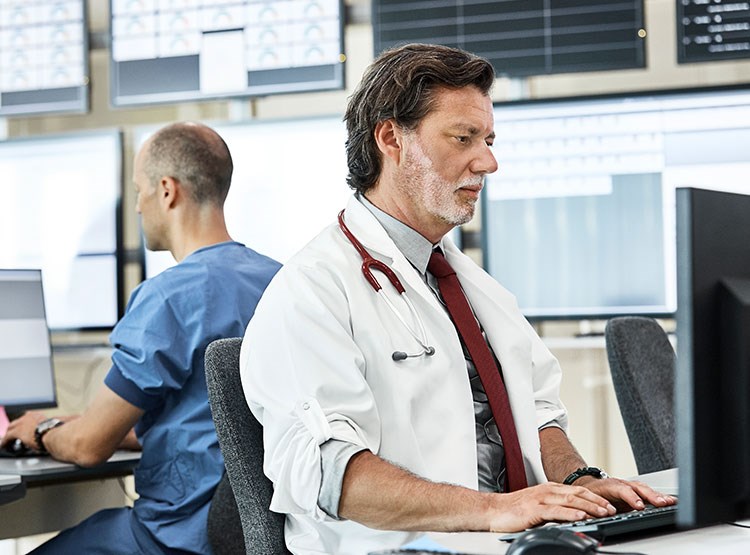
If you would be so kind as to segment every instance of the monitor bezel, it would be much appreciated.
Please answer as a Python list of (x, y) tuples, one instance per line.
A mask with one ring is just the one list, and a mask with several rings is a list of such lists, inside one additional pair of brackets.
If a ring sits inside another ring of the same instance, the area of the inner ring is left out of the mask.
[[(729, 410), (723, 405), (733, 402), (731, 386), (750, 380), (750, 361), (744, 362), (746, 375), (736, 376), (737, 369), (727, 364), (731, 359), (724, 351), (738, 347), (738, 338), (723, 339), (722, 326), (729, 324), (728, 314), (722, 312), (724, 282), (738, 278), (750, 283), (750, 256), (736, 256), (742, 253), (750, 253), (746, 239), (750, 234), (750, 195), (694, 188), (678, 188), (677, 195), (678, 289), (677, 332), (677, 354), (675, 386), (676, 450), (680, 502), (676, 521), (680, 527), (691, 528), (750, 517), (750, 491), (747, 487), (746, 469), (739, 475), (731, 458), (745, 456), (750, 446), (727, 445), (727, 431), (747, 426), (750, 415), (747, 405)], [(745, 484), (744, 499), (736, 501), (734, 489), (741, 483)], [(739, 340), (749, 342), (742, 345), (745, 350), (750, 346), (750, 336)], [(741, 422), (737, 419), (737, 410), (745, 413)], [(750, 313), (749, 304), (743, 307), (745, 316)]]

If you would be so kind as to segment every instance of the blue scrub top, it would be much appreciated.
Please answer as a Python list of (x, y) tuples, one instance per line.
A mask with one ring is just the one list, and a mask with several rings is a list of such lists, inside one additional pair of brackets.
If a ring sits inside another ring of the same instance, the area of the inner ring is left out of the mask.
[(141, 535), (147, 532), (153, 540), (165, 547), (199, 553), (211, 553), (206, 528), (208, 508), (224, 467), (208, 403), (204, 366), (205, 348), (214, 339), (242, 336), (261, 295), (281, 264), (236, 242), (224, 242), (199, 249), (175, 266), (140, 284), (132, 294), (125, 314), (109, 336), (113, 346), (112, 367), (105, 379), (106, 385), (122, 398), (145, 411), (134, 429), (143, 449), (140, 465), (135, 472), (136, 491), (141, 495), (134, 505), (134, 517), (143, 528), (133, 532)]

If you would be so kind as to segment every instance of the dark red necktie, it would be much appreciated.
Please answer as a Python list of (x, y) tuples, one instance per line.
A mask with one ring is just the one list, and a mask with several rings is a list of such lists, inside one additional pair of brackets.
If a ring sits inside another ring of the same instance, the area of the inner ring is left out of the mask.
[(522, 455), (506, 389), (497, 365), (464, 294), (455, 272), (440, 251), (433, 251), (427, 269), (436, 277), (441, 294), (454, 323), (474, 363), (489, 401), (490, 407), (502, 438), (505, 455), (508, 491), (516, 491), (527, 487), (526, 477)]

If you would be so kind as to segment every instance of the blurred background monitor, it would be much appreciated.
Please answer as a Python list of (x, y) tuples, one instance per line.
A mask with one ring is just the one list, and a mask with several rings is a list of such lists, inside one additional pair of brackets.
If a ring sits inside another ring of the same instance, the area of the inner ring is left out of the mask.
[(200, 100), (210, 98), (256, 96), (293, 92), (340, 89), (344, 86), (343, 2), (339, 0), (289, 0), (269, 2), (146, 2), (127, 0), (110, 0), (111, 26), (111, 99), (114, 106)]
[(0, 268), (13, 269), (42, 268), (48, 323), (53, 330), (107, 329), (114, 326), (123, 309), (119, 294), (122, 272), (120, 256), (122, 239), (119, 207), (122, 189), (121, 163), (122, 157), (121, 137), (117, 130), (4, 141), (0, 142), (0, 226)]
[[(225, 213), (229, 234), (236, 240), (257, 251), (283, 262), (287, 260), (325, 227), (334, 222), (338, 212), (345, 207), (352, 192), (346, 184), (347, 167), (344, 143), (346, 136), (345, 126), (340, 116), (310, 119), (217, 125), (211, 125), (226, 141), (233, 158), (234, 170), (231, 188), (225, 204)], [(145, 251), (145, 276), (152, 277), (175, 263), (170, 253)], [(137, 140), (140, 146), (154, 130), (141, 132)]]
[[(234, 170), (231, 188), (225, 204), (225, 213), (229, 233), (236, 240), (283, 263), (326, 227), (335, 222), (338, 212), (344, 208), (353, 192), (346, 183), (348, 172), (345, 149), (346, 129), (340, 115), (330, 117), (217, 125), (211, 125), (225, 140), (233, 157)], [(176, 263), (170, 253), (165, 251), (155, 252), (145, 250), (145, 277), (150, 278)], [(141, 131), (136, 141), (140, 147), (154, 129)], [(460, 231), (457, 227), (450, 236), (461, 247)]]
[(677, 245), (678, 277), (676, 404), (677, 443), (677, 463), (679, 470), (679, 491), (678, 524), (691, 527), (750, 518), (750, 337), (750, 196), (688, 188), (677, 190)]
[(500, 169), (488, 177), (483, 197), (483, 256), (486, 269), (516, 295), (523, 313), (531, 319), (566, 318), (605, 318), (620, 314), (672, 315), (677, 307), (675, 257), (675, 187), (692, 186), (750, 192), (750, 102), (750, 89), (668, 91), (645, 94), (514, 102), (495, 104), (496, 136), (494, 146)]
[(10, 270), (0, 269), (0, 405), (13, 412), (35, 408), (44, 408), (56, 406), (55, 386), (50, 338), (45, 315), (45, 307), (41, 272), (37, 269), (27, 270)]
[(85, 0), (0, 1), (0, 116), (57, 112), (86, 112), (88, 108), (88, 36), (86, 4)]

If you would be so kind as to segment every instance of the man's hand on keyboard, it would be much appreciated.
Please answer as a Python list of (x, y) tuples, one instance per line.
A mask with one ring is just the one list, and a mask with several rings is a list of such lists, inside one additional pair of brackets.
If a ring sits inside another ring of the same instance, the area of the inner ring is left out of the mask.
[(676, 498), (660, 493), (642, 482), (628, 481), (610, 477), (600, 479), (587, 476), (576, 480), (575, 484), (586, 488), (611, 502), (619, 511), (640, 510), (644, 508), (647, 503), (657, 507), (661, 507), (676, 504)]
[(36, 444), (34, 432), (38, 424), (46, 418), (45, 414), (37, 411), (28, 411), (18, 418), (10, 422), (5, 436), (0, 441), (0, 449), (19, 438), (25, 446), (32, 448), (36, 448)]
[(490, 522), (490, 531), (518, 531), (547, 522), (566, 522), (606, 516), (615, 514), (615, 508), (606, 499), (584, 487), (570, 486), (549, 482), (513, 492), (502, 494), (488, 494)]

